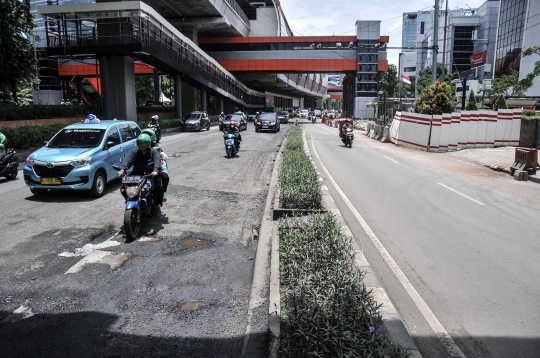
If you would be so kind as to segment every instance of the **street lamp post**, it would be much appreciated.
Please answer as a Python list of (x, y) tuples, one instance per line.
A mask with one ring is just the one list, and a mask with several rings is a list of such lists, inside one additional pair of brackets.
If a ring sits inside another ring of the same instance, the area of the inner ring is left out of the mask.
[(383, 124), (386, 125), (386, 93), (385, 91), (378, 91), (379, 96), (380, 95), (385, 95), (383, 96), (384, 104), (383, 121)]
[(34, 55), (36, 62), (36, 78), (35, 82), (38, 100), (38, 103), (41, 104), (40, 89), (39, 69), (39, 67), (37, 61), (37, 48), (41, 40), (40, 36), (36, 35), (34, 37), (35, 46), (34, 47)]

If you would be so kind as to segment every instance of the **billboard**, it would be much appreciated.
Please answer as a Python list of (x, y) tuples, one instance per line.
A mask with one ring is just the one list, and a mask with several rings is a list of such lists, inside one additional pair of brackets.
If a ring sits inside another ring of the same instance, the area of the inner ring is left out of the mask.
[(484, 65), (486, 64), (487, 56), (487, 51), (482, 51), (482, 52), (474, 54), (470, 56), (470, 62), (471, 68), (473, 68)]

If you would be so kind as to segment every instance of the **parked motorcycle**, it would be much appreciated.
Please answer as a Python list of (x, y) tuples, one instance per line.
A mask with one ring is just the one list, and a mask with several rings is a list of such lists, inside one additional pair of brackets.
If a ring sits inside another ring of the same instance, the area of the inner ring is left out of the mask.
[(2, 156), (0, 152), (0, 177), (4, 176), (7, 180), (12, 180), (16, 178), (18, 173), (18, 164), (15, 160), (14, 156), (16, 152), (12, 148), (8, 148), (6, 153)]
[[(153, 199), (153, 185), (152, 176), (148, 174), (141, 176), (128, 175), (126, 172), (122, 178), (122, 186), (121, 191), (125, 198), (126, 202), (124, 217), (124, 230), (127, 240), (133, 240), (139, 235), (141, 220), (154, 215), (153, 208), (154, 208)], [(147, 168), (148, 173), (152, 171), (153, 163), (150, 163)], [(113, 165), (113, 168), (118, 171), (122, 169), (119, 166)]]
[(353, 129), (351, 128), (344, 128), (343, 131), (343, 135), (341, 139), (345, 146), (345, 147), (349, 146), (349, 148), (352, 148), (353, 139), (354, 139)]
[(159, 121), (157, 115), (153, 115), (152, 118), (151, 122), (146, 127), (152, 130), (153, 130), (156, 135), (156, 143), (159, 143), (161, 138), (161, 133)]
[(226, 152), (228, 158), (233, 157), (238, 153), (238, 144), (236, 141), (236, 135), (233, 133), (225, 133), (224, 136), (224, 140)]

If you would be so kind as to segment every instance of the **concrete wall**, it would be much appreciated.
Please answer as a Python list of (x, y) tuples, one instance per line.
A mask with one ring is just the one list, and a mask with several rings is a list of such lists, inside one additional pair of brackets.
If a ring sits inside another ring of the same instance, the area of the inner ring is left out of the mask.
[(35, 104), (60, 104), (63, 100), (63, 98), (62, 91), (58, 90), (44, 90), (36, 91), (38, 90), (33, 90), (33, 100)]
[(250, 26), (251, 30), (249, 34), (250, 37), (265, 36), (277, 36), (278, 30), (278, 26), (276, 10), (274, 7), (269, 7), (265, 8), (257, 8), (257, 20), (250, 20)]

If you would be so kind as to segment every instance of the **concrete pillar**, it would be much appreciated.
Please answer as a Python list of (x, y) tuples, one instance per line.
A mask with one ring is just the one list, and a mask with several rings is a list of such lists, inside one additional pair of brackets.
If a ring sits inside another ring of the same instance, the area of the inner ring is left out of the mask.
[(203, 87), (201, 89), (201, 110), (206, 112), (207, 110), (207, 96), (206, 89), (207, 88)]
[(304, 109), (304, 98), (300, 98), (299, 103), (299, 108), (300, 110)]
[(154, 99), (154, 104), (158, 104), (159, 101), (160, 89), (159, 72), (157, 68), (154, 68), (153, 71), (153, 75), (154, 89), (153, 94), (154, 92), (153, 101)]
[(103, 113), (101, 119), (115, 119), (136, 120), (136, 115), (134, 61), (132, 56), (117, 56), (109, 57), (105, 55), (98, 55), (100, 66), (100, 74), (102, 97)]
[(183, 114), (182, 109), (182, 86), (181, 77), (179, 73), (175, 73), (174, 76), (174, 89), (175, 111), (175, 118), (179, 119), (184, 117), (181, 115)]
[(219, 113), (222, 114), (220, 113), (224, 112), (224, 99), (223, 95), (219, 95)]

